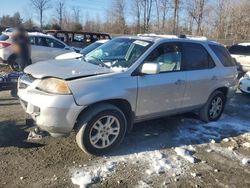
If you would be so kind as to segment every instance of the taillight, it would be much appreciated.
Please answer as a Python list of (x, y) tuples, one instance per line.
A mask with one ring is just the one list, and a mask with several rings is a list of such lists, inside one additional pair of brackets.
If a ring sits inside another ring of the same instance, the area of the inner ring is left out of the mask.
[(5, 42), (1, 42), (0, 40), (0, 49), (3, 48), (5, 48), (11, 45), (11, 43)]

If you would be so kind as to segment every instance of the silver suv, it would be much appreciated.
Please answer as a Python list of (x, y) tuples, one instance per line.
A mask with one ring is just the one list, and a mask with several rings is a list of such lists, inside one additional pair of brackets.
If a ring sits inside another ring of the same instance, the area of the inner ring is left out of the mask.
[(229, 53), (223, 46), (215, 42), (211, 42), (204, 38), (150, 35), (141, 35), (133, 37), (122, 37), (114, 39), (108, 42), (86, 55), (84, 61), (73, 60), (69, 61), (58, 61), (54, 60), (31, 65), (24, 70), (26, 74), (19, 79), (18, 92), (22, 105), (27, 113), (35, 120), (38, 127), (56, 137), (66, 135), (74, 129), (77, 133), (76, 138), (78, 146), (85, 152), (96, 155), (104, 154), (122, 141), (126, 132), (131, 131), (134, 123), (163, 116), (192, 111), (198, 113), (201, 119), (206, 122), (219, 120), (226, 102), (235, 92), (236, 87), (237, 71)]

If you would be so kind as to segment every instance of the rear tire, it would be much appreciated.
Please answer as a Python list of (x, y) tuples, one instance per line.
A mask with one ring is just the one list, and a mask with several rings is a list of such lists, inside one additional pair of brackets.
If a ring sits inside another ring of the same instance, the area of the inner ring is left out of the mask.
[(200, 119), (205, 122), (216, 121), (220, 118), (224, 110), (226, 99), (225, 94), (220, 91), (215, 91), (215, 92), (211, 94), (207, 102), (201, 109), (199, 115), (200, 115)]
[(120, 109), (113, 105), (109, 104), (98, 104), (98, 105), (91, 107), (87, 112), (83, 113), (78, 122), (78, 128), (76, 137), (76, 141), (79, 147), (85, 152), (92, 155), (101, 155), (105, 154), (121, 143), (125, 135), (127, 126), (127, 122), (124, 113)]

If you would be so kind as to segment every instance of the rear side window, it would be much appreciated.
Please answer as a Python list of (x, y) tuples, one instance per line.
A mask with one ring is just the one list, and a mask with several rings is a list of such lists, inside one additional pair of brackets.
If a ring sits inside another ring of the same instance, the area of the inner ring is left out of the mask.
[(5, 41), (9, 39), (9, 36), (7, 35), (2, 34), (1, 36), (0, 34), (0, 41)]
[(211, 57), (207, 51), (202, 45), (194, 43), (183, 43), (184, 54), (183, 58), (184, 60), (184, 69), (187, 70), (196, 70), (207, 69), (215, 67), (215, 63), (213, 61)]
[(235, 45), (231, 46), (233, 47), (230, 47), (229, 51), (231, 54), (244, 55), (250, 55), (250, 46)]
[(64, 48), (65, 46), (61, 43), (55, 40), (50, 38), (46, 38), (45, 40), (46, 42), (46, 46), (54, 48)]
[(29, 37), (29, 41), (31, 45), (35, 45), (36, 44), (35, 39), (35, 37), (31, 36)]
[(216, 45), (209, 45), (210, 47), (216, 55), (222, 64), (226, 67), (228, 67), (235, 66), (235, 63), (232, 58), (228, 51), (225, 47)]

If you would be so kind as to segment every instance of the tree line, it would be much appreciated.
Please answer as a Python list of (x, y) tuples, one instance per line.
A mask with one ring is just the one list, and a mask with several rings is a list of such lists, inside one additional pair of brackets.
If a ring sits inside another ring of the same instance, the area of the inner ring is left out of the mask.
[[(57, 0), (56, 2), (51, 0), (29, 0), (39, 19), (39, 25), (35, 24), (32, 16), (27, 19), (22, 19), (19, 12), (11, 16), (6, 14), (0, 18), (0, 22), (1, 26), (9, 26), (13, 27), (22, 23), (26, 28), (32, 28), (36, 26), (43, 29), (59, 29), (80, 31), (79, 30), (98, 32), (105, 32), (113, 34), (126, 34), (149, 33), (186, 34), (193, 35), (206, 36), (211, 38), (222, 39), (245, 40), (250, 39), (250, 0), (113, 0), (109, 8), (105, 10), (106, 14), (100, 18), (99, 14), (89, 16), (89, 13), (85, 12), (78, 7), (69, 7), (67, 0)], [(47, 23), (43, 21), (47, 11), (52, 9), (53, 14)], [(85, 14), (84, 19), (82, 15)]]

